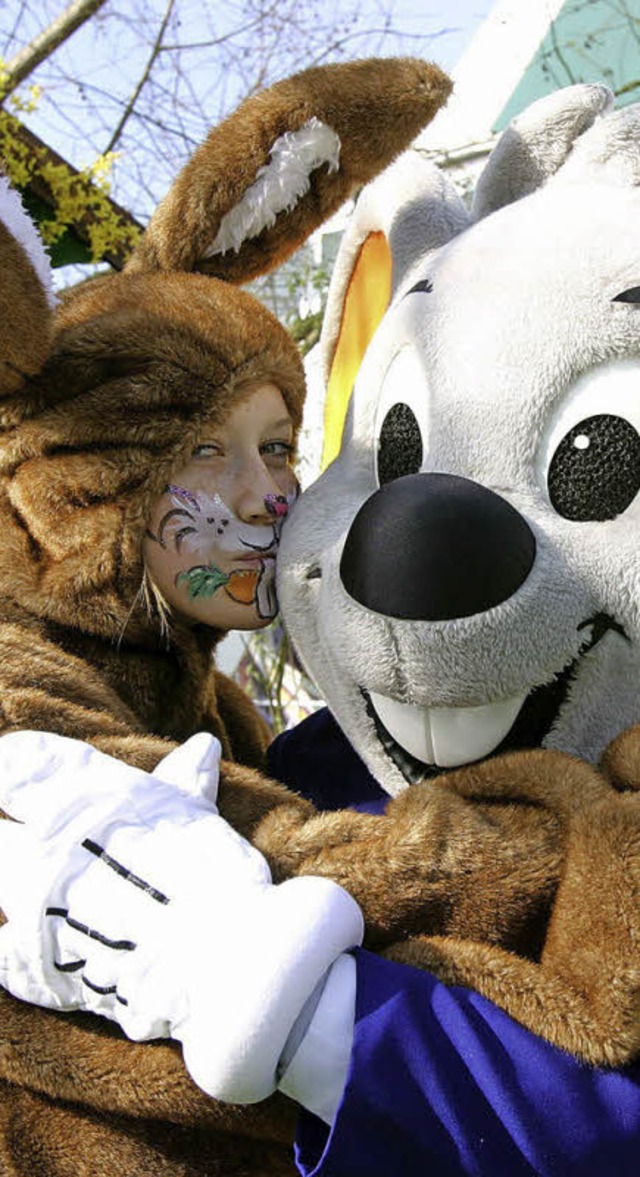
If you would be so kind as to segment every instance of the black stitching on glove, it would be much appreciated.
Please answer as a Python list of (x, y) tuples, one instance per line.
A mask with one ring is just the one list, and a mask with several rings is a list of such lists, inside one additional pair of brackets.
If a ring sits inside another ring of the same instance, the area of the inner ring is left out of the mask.
[(114, 859), (101, 847), (90, 839), (85, 839), (82, 844), (90, 853), (99, 858), (109, 867), (126, 880), (147, 893), (153, 899), (160, 903), (166, 904), (170, 902), (169, 898), (157, 889)]
[(94, 992), (101, 995), (115, 995), (117, 1001), (121, 1004), (128, 1005), (128, 1000), (122, 997), (117, 993), (117, 989), (115, 985), (109, 986), (99, 986), (92, 982), (85, 976), (81, 978), (83, 983)]
[(59, 971), (65, 973), (70, 973), (75, 972), (86, 965), (86, 960), (79, 959), (79, 960), (65, 963), (54, 961), (54, 967)]
[(136, 947), (135, 942), (128, 940), (112, 940), (96, 930), (89, 927), (77, 921), (70, 916), (67, 909), (55, 907), (46, 908), (46, 916), (58, 916), (64, 918), (71, 928), (108, 947), (120, 951), (133, 951)]

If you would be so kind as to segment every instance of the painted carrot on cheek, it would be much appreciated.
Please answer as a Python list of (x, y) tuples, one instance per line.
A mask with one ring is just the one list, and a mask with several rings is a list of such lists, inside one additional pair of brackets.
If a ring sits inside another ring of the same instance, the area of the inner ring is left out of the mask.
[(214, 565), (208, 565), (199, 565), (178, 574), (175, 581), (176, 585), (186, 584), (190, 599), (213, 596), (219, 588), (223, 588), (234, 601), (248, 605), (255, 601), (258, 585), (264, 569), (236, 569), (227, 574)]
[(228, 581), (224, 587), (227, 594), (235, 601), (239, 603), (251, 604), (255, 601), (258, 584), (263, 570), (245, 569), (247, 570), (235, 570), (230, 573)]

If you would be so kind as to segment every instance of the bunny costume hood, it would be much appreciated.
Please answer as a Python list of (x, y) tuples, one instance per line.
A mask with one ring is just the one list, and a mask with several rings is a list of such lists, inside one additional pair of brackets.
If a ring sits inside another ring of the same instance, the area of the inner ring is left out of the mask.
[(22, 393), (23, 421), (7, 434), (1, 460), (8, 493), (4, 529), (7, 558), (3, 595), (9, 595), (19, 569), (20, 604), (34, 614), (108, 638), (151, 641), (157, 630), (141, 605), (131, 613), (142, 578), (141, 543), (150, 508), (178, 468), (186, 462), (205, 423), (222, 421), (248, 380), (271, 379), (281, 390), (297, 432), (305, 384), (297, 348), (268, 311), (243, 291), (202, 275), (124, 273), (88, 284), (65, 300), (58, 313), (51, 357), (38, 378)]

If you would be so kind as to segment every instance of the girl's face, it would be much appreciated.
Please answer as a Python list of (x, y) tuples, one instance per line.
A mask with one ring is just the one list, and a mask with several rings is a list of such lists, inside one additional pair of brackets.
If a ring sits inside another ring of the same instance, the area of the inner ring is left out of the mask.
[(173, 476), (173, 481), (154, 504), (143, 543), (143, 557), (148, 574), (168, 604), (181, 619), (223, 629), (253, 629), (265, 626), (276, 616), (275, 560), (282, 524), (297, 494), (297, 482), (291, 466), (293, 426), (282, 395), (276, 386), (268, 382), (252, 385), (223, 422), (205, 431), (187, 464)]

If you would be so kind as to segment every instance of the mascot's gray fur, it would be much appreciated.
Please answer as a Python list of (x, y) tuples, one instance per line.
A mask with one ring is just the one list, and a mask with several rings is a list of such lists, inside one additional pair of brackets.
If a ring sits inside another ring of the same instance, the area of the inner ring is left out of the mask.
[[(372, 892), (395, 897), (397, 922), (411, 882), (423, 898), (423, 925), (407, 918), (404, 929), (427, 933), (388, 949), (391, 956), (483, 992), (531, 1029), (592, 1062), (619, 1065), (640, 1053), (640, 726), (640, 479), (640, 105), (614, 112), (608, 89), (597, 85), (570, 87), (532, 106), (504, 133), (480, 179), (471, 213), (439, 171), (410, 151), (363, 193), (340, 251), (330, 296), (323, 344), (329, 421), (349, 402), (338, 457), (302, 497), (285, 531), (279, 562), (279, 597), (295, 645), (345, 734), (377, 781), (392, 797), (386, 859), (345, 831), (347, 814), (340, 815), (345, 884), (363, 905), (369, 929)], [(366, 268), (372, 263), (379, 280), (387, 249), (390, 299), (376, 326)], [(422, 838), (425, 868), (402, 871), (403, 853)], [(475, 834), (463, 829), (471, 809), (455, 809), (461, 798), (477, 804)], [(491, 829), (496, 840), (477, 872), (474, 860)], [(321, 848), (305, 869), (325, 870)], [(364, 876), (358, 889), (352, 867), (357, 858)]]
[(383, 231), (393, 258), (392, 299), (358, 372), (338, 457), (303, 498), (286, 530), (280, 562), (280, 600), (297, 648), (347, 736), (378, 781), (392, 796), (436, 770), (478, 760), (498, 750), (542, 745), (596, 761), (615, 735), (640, 719), (640, 395), (640, 105), (612, 111), (612, 95), (601, 85), (571, 87), (533, 105), (506, 130), (478, 183), (471, 214), (440, 173), (411, 151), (369, 188), (361, 199), (339, 255), (328, 311), (323, 351), (328, 374), (347, 327), (349, 285), (365, 242)]

